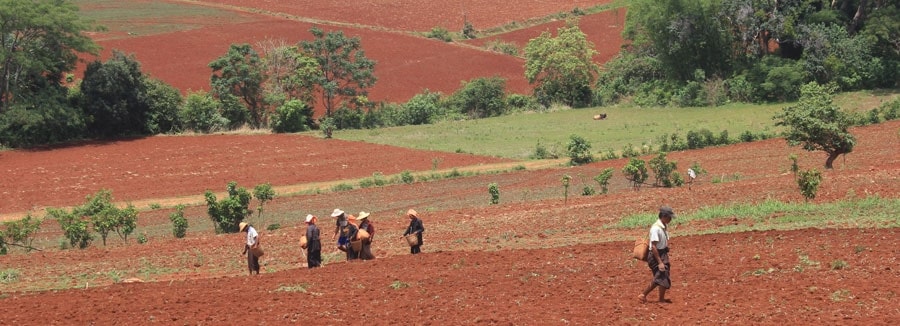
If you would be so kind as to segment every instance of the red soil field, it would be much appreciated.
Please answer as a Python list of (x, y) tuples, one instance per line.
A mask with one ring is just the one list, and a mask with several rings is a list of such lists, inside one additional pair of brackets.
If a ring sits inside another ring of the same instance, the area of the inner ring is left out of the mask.
[[(370, 89), (370, 99), (378, 101), (403, 102), (426, 89), (449, 94), (460, 88), (460, 82), (482, 77), (500, 77), (507, 80), (507, 90), (512, 93), (529, 94), (531, 89), (524, 77), (524, 60), (487, 51), (399, 33), (381, 32), (364, 29), (340, 28), (347, 37), (359, 37), (367, 57), (376, 61), (375, 75), (379, 78), (374, 87)], [(256, 44), (267, 39), (283, 40), (288, 44), (295, 44), (303, 40), (313, 40), (309, 30), (313, 25), (289, 20), (269, 19), (253, 22), (229, 25), (216, 25), (188, 31), (98, 42), (105, 48), (103, 57), (108, 57), (113, 49), (135, 54), (145, 72), (184, 91), (208, 90), (211, 71), (207, 64), (226, 53), (230, 44)], [(328, 26), (319, 26), (326, 31), (339, 30)]]
[[(621, 35), (624, 25), (627, 8), (620, 8), (599, 13), (580, 17), (578, 26), (585, 34), (588, 41), (592, 42), (597, 53), (594, 58), (594, 62), (601, 65), (611, 59), (618, 54), (624, 41)], [(481, 47), (493, 41), (500, 41), (515, 44), (523, 54), (526, 45), (530, 40), (539, 36), (544, 32), (550, 32), (555, 38), (558, 29), (565, 26), (565, 21), (555, 21), (528, 28), (521, 29), (499, 35), (471, 40), (465, 42)]]
[(440, 1), (392, 0), (357, 0), (341, 1), (289, 0), (259, 1), (251, 0), (208, 0), (188, 2), (246, 11), (250, 8), (295, 16), (318, 21), (329, 21), (334, 23), (360, 25), (395, 30), (417, 32), (426, 32), (435, 27), (441, 27), (453, 31), (461, 31), (465, 21), (469, 21), (477, 30), (485, 30), (516, 21), (520, 22), (537, 17), (543, 17), (562, 12), (568, 12), (577, 7), (583, 9), (611, 2), (610, 0), (582, 0), (568, 1), (522, 0), (513, 3), (501, 1), (481, 0)]
[[(296, 243), (304, 228), (293, 217), (282, 221), (282, 229), (261, 232), (266, 252), (261, 276), (245, 276), (244, 259), (239, 253), (243, 234), (213, 235), (210, 228), (202, 206), (189, 208), (191, 231), (185, 239), (172, 239), (167, 209), (142, 212), (138, 226), (152, 235), (147, 245), (116, 240), (104, 247), (96, 242), (86, 250), (57, 250), (52, 243), (61, 236), (57, 224), (46, 220), (39, 234), (44, 251), (26, 254), (18, 250), (0, 258), (0, 266), (20, 271), (17, 281), (7, 282), (0, 292), (0, 324), (103, 324), (160, 322), (186, 324), (285, 323), (328, 324), (368, 322), (378, 324), (591, 324), (682, 323), (795, 324), (812, 322), (830, 324), (888, 324), (900, 316), (895, 288), (900, 224), (858, 225), (853, 211), (810, 229), (790, 231), (772, 230), (700, 235), (740, 227), (771, 228), (778, 215), (758, 219), (732, 218), (674, 223), (672, 231), (673, 288), (669, 293), (672, 304), (637, 304), (636, 296), (649, 280), (647, 267), (628, 258), (633, 237), (647, 232), (644, 228), (626, 229), (611, 227), (623, 217), (642, 212), (652, 214), (659, 205), (672, 205), (682, 217), (707, 206), (775, 200), (802, 202), (786, 157), (796, 152), (801, 167), (821, 167), (824, 155), (787, 146), (781, 138), (724, 147), (670, 153), (668, 158), (686, 166), (698, 161), (708, 172), (691, 187), (631, 189), (620, 173), (615, 174), (608, 195), (562, 197), (559, 181), (563, 174), (575, 176), (572, 187), (579, 190), (583, 181), (606, 167), (622, 168), (626, 160), (603, 161), (584, 166), (529, 170), (331, 193), (278, 197), (266, 210), (300, 216), (308, 212), (325, 217), (335, 206), (349, 211), (370, 210), (377, 226), (374, 262), (330, 262), (320, 269), (307, 270)], [(900, 120), (852, 129), (859, 146), (826, 172), (814, 203), (873, 196), (896, 200), (900, 194)], [(150, 145), (156, 138), (131, 142), (127, 145), (91, 144), (95, 153), (109, 153), (103, 147), (115, 147), (116, 160), (138, 157), (130, 172), (140, 175), (187, 175), (222, 159), (209, 153), (237, 151), (232, 143), (215, 141), (219, 136), (169, 137), (187, 143), (197, 138), (204, 148), (182, 148), (178, 157), (190, 158), (190, 164), (171, 166), (162, 163), (169, 155)], [(411, 257), (399, 238), (407, 221), (399, 214), (411, 206), (419, 210), (426, 225), (424, 254)], [(3, 152), (0, 159), (6, 160), (8, 154), (42, 156), (30, 162), (62, 162), (72, 160), (66, 148), (33, 153)], [(375, 152), (389, 157), (393, 147), (362, 148), (329, 146), (346, 157)], [(36, 169), (20, 175), (22, 188), (43, 188), (44, 173)], [(176, 181), (137, 182), (119, 178), (113, 190), (132, 182), (159, 189), (179, 186)], [(498, 182), (502, 193), (500, 205), (488, 205), (487, 183)], [(396, 170), (429, 170), (429, 162), (397, 160)], [(194, 180), (206, 188), (243, 174), (229, 170), (217, 178)], [(56, 177), (67, 179), (96, 174), (73, 168), (55, 170)], [(270, 136), (240, 136), (267, 140), (254, 144), (257, 154), (272, 151)], [(255, 165), (281, 167), (278, 160), (261, 157)], [(346, 175), (368, 175), (369, 169), (354, 172), (357, 166), (348, 164)], [(738, 176), (726, 182), (710, 183), (712, 175)], [(322, 169), (294, 169), (298, 175), (318, 175)], [(330, 232), (329, 218), (320, 222), (326, 239)], [(115, 283), (128, 278), (140, 278), (144, 283)], [(26, 289), (63, 288), (67, 290), (30, 292)], [(53, 192), (35, 192), (47, 195), (34, 201), (52, 200)], [(303, 152), (277, 147), (295, 157)]]

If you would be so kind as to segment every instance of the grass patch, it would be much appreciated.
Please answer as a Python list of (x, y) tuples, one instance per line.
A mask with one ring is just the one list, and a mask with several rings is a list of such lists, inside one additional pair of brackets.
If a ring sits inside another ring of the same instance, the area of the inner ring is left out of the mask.
[(3, 269), (5, 270), (0, 270), (0, 283), (4, 284), (8, 284), (16, 282), (19, 280), (20, 274), (19, 270), (15, 269)]
[(302, 284), (288, 285), (281, 285), (274, 291), (277, 292), (290, 292), (309, 293), (308, 289), (310, 285), (307, 283), (300, 283)]
[[(695, 212), (678, 214), (671, 225), (689, 224), (693, 221), (702, 221), (722, 219), (754, 220), (753, 227), (742, 225), (730, 225), (702, 233), (720, 233), (775, 229), (780, 230), (798, 229), (823, 226), (864, 228), (868, 227), (879, 228), (900, 226), (900, 217), (896, 213), (900, 208), (900, 199), (882, 198), (877, 195), (859, 199), (849, 199), (832, 203), (812, 204), (804, 202), (798, 203), (791, 203), (773, 200), (767, 200), (758, 204), (746, 203), (705, 207)], [(657, 218), (656, 214), (643, 213), (626, 216), (607, 228), (633, 228), (650, 226)]]
[(389, 287), (395, 290), (405, 288), (409, 288), (410, 286), (408, 283), (397, 280), (396, 280), (390, 284)]
[(249, 17), (231, 11), (204, 6), (158, 1), (99, 0), (76, 0), (72, 1), (80, 8), (78, 15), (84, 18), (92, 20), (107, 28), (108, 32), (121, 35), (141, 36), (175, 32), (200, 28), (206, 24), (223, 23), (234, 23), (252, 21)]

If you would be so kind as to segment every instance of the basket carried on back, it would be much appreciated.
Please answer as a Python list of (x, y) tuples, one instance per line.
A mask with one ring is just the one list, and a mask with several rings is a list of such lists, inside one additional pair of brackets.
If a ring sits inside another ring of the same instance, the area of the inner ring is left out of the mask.
[(406, 236), (405, 237), (405, 238), (408, 243), (410, 247), (419, 245), (417, 233), (413, 233)]
[(633, 258), (639, 260), (643, 261), (647, 261), (648, 256), (649, 252), (649, 240), (645, 236), (640, 238), (636, 239), (633, 250)]

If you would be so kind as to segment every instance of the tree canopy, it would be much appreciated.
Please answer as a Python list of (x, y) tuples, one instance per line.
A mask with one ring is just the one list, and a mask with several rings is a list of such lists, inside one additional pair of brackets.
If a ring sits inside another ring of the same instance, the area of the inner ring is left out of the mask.
[(793, 146), (800, 145), (807, 151), (815, 151), (820, 150), (826, 152), (828, 156), (824, 167), (831, 170), (833, 162), (838, 156), (852, 152), (856, 142), (855, 138), (848, 130), (853, 124), (852, 116), (833, 104), (831, 92), (827, 86), (819, 85), (813, 82), (802, 86), (800, 100), (796, 105), (784, 108), (782, 112), (775, 116), (776, 125), (787, 127), (784, 136), (788, 143)]
[(359, 38), (345, 36), (342, 31), (330, 32), (326, 33), (317, 27), (312, 27), (309, 32), (314, 36), (314, 41), (301, 41), (301, 46), (306, 53), (314, 58), (318, 63), (321, 73), (316, 84), (322, 96), (323, 104), (326, 110), (326, 116), (331, 116), (334, 111), (345, 105), (352, 106), (357, 96), (368, 96), (368, 88), (373, 86), (377, 80), (374, 74), (375, 61), (366, 57)]
[(0, 59), (0, 114), (12, 105), (20, 102), (33, 103), (45, 101), (44, 96), (35, 96), (46, 92), (46, 89), (55, 87), (60, 92), (65, 93), (60, 86), (66, 72), (72, 71), (75, 67), (79, 53), (97, 54), (99, 47), (82, 32), (91, 29), (91, 22), (82, 18), (77, 15), (78, 8), (69, 1), (55, 0), (50, 1), (36, 0), (0, 0)]
[(578, 27), (577, 20), (569, 20), (564, 27), (558, 28), (557, 37), (552, 37), (550, 33), (545, 30), (540, 36), (529, 41), (525, 49), (525, 76), (529, 83), (536, 85), (535, 94), (538, 100), (545, 105), (557, 102), (576, 107), (588, 105), (591, 101), (591, 87), (595, 81), (599, 68), (593, 61), (593, 56), (597, 53), (592, 43), (586, 39), (586, 35)]

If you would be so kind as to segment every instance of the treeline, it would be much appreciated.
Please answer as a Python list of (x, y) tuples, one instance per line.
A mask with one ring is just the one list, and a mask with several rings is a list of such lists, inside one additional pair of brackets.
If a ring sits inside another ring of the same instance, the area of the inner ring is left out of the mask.
[[(272, 41), (255, 44), (233, 44), (224, 55), (211, 62), (210, 91), (183, 95), (171, 86), (144, 74), (136, 57), (116, 51), (106, 62), (90, 62), (81, 81), (72, 76), (79, 53), (96, 54), (100, 48), (82, 33), (93, 28), (93, 23), (76, 16), (76, 6), (66, 1), (0, 0), (0, 60), (0, 147), (26, 147), (84, 139), (188, 132), (208, 133), (244, 127), (270, 129), (275, 132), (297, 132), (320, 128), (328, 138), (335, 129), (368, 128), (435, 123), (442, 120), (475, 119), (528, 110), (544, 110), (555, 105), (578, 107), (610, 105), (626, 99), (642, 106), (712, 106), (730, 102), (792, 101), (798, 99), (801, 86), (813, 81), (840, 91), (897, 86), (900, 68), (900, 14), (897, 2), (884, 0), (777, 2), (750, 0), (710, 1), (667, 0), (663, 2), (639, 0), (630, 7), (624, 34), (628, 45), (602, 69), (591, 61), (596, 52), (577, 25), (577, 14), (553, 35), (548, 31), (531, 40), (524, 49), (526, 79), (534, 88), (534, 94), (508, 94), (504, 78), (484, 77), (462, 82), (461, 88), (449, 95), (425, 90), (405, 103), (381, 103), (368, 100), (368, 90), (378, 81), (374, 73), (375, 61), (367, 58), (358, 38), (311, 28), (312, 40), (294, 44)], [(325, 116), (314, 119), (313, 106), (325, 107)], [(472, 25), (467, 24), (463, 34), (475, 38)]]

